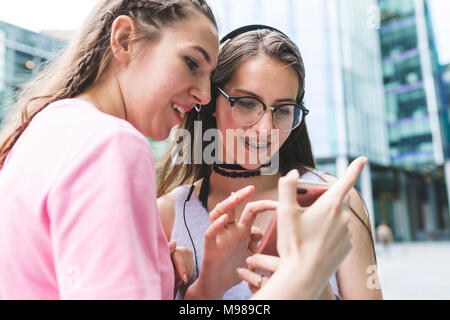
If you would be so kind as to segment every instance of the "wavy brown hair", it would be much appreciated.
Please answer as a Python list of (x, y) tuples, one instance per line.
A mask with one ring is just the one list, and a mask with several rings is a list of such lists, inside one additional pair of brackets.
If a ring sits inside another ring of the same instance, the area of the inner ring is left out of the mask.
[(205, 0), (101, 0), (93, 10), (85, 22), (84, 26), (59, 60), (48, 64), (38, 76), (23, 87), (18, 96), (17, 102), (7, 116), (0, 132), (0, 170), (9, 153), (21, 135), (36, 115), (50, 104), (58, 100), (72, 98), (92, 88), (98, 81), (109, 65), (112, 57), (110, 42), (113, 20), (120, 15), (127, 15), (131, 17), (136, 25), (136, 32), (132, 42), (145, 41), (156, 41), (163, 31), (165, 27), (173, 25), (188, 17), (191, 12), (196, 11), (203, 14), (217, 27), (216, 19)]

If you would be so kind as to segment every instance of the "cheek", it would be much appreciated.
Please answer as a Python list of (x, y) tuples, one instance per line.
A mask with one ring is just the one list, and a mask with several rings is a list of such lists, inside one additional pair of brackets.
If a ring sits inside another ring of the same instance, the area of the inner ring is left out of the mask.
[(221, 138), (221, 143), (219, 146), (219, 151), (223, 158), (224, 162), (231, 162), (235, 161), (236, 157), (236, 153), (240, 142), (237, 138), (236, 135), (238, 129), (242, 128), (234, 122), (231, 111), (231, 109), (229, 106), (217, 104), (215, 115), (217, 127), (219, 133)]
[(132, 65), (129, 70), (125, 73), (123, 78), (120, 84), (124, 97), (127, 107), (131, 107), (134, 113), (142, 112), (142, 109), (146, 108), (150, 98), (152, 97), (152, 86), (149, 84), (155, 81), (148, 76), (150, 75), (146, 73), (144, 68), (139, 69), (136, 65)]
[(217, 105), (216, 110), (214, 114), (216, 119), (217, 128), (220, 132), (222, 135), (224, 140), (226, 140), (226, 134), (227, 130), (236, 130), (240, 128), (233, 120), (231, 110), (227, 110), (232, 108), (225, 106), (221, 105)]
[(216, 106), (216, 110), (213, 115), (216, 119), (217, 124), (218, 128), (220, 126), (224, 128), (233, 127), (234, 127), (234, 122), (232, 116), (232, 108), (222, 103), (217, 103)]
[(290, 133), (283, 132), (279, 132), (276, 136), (272, 138), (272, 144), (270, 152), (272, 156), (274, 154), (285, 144), (290, 135)]
[(290, 133), (280, 133), (280, 148), (281, 148), (289, 137), (290, 135)]
[(128, 84), (131, 93), (127, 100), (127, 113), (128, 121), (134, 125), (141, 133), (156, 140), (164, 140), (168, 134), (171, 125), (173, 121), (171, 110), (167, 101), (160, 98), (166, 96), (160, 91), (155, 91), (153, 87), (147, 86), (143, 83), (138, 83), (134, 80), (133, 85)]

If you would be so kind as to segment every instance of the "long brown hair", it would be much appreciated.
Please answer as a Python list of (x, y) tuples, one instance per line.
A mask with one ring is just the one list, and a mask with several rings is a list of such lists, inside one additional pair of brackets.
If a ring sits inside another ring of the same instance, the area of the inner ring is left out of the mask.
[(194, 10), (203, 14), (217, 27), (215, 17), (205, 0), (100, 0), (87, 19), (83, 27), (59, 60), (48, 64), (40, 74), (26, 85), (19, 93), (17, 102), (7, 116), (0, 132), (0, 169), (14, 145), (34, 117), (48, 105), (58, 100), (72, 98), (86, 91), (94, 86), (106, 70), (110, 63), (112, 55), (110, 41), (113, 20), (120, 15), (128, 15), (133, 19), (136, 25), (136, 33), (133, 43), (143, 40), (150, 41), (155, 41), (160, 35), (164, 27), (172, 25), (187, 17)]
[[(304, 65), (298, 48), (290, 39), (278, 32), (264, 29), (244, 33), (224, 43), (219, 50), (218, 64), (213, 76), (213, 82), (219, 86), (223, 86), (230, 80), (237, 69), (246, 61), (259, 55), (270, 57), (283, 63), (295, 70), (299, 80), (299, 90), (297, 94), (297, 103), (301, 103), (301, 99), (303, 95), (305, 74)], [(177, 186), (195, 181), (206, 176), (211, 170), (211, 166), (204, 163), (198, 164), (188, 164), (174, 165), (172, 161), (172, 153), (177, 146), (175, 142), (170, 148), (159, 167), (158, 197), (165, 194)], [(279, 151), (280, 172), (284, 175), (293, 168), (315, 168), (315, 164), (306, 125), (303, 124), (291, 132), (289, 137)], [(202, 136), (208, 129), (217, 128), (216, 120), (212, 115), (215, 110), (215, 101), (219, 92), (212, 85), (211, 103), (201, 108), (208, 112), (201, 112), (202, 128)], [(188, 130), (192, 140), (194, 136), (194, 122), (199, 117), (194, 109), (186, 115), (180, 129)], [(193, 155), (195, 145), (193, 140), (190, 145), (191, 150), (183, 150), (183, 154), (190, 151)], [(202, 147), (202, 153), (206, 146), (205, 142)]]

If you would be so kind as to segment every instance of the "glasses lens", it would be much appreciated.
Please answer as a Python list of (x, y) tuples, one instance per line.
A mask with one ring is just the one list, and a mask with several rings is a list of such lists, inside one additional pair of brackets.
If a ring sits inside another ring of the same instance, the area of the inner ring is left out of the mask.
[(278, 109), (274, 115), (274, 123), (277, 128), (284, 131), (288, 131), (294, 129), (299, 125), (303, 118), (303, 110), (299, 106), (295, 105), (283, 105)]
[(235, 121), (241, 125), (252, 125), (260, 120), (264, 112), (264, 106), (258, 100), (251, 98), (239, 98), (235, 103), (233, 110), (233, 117)]

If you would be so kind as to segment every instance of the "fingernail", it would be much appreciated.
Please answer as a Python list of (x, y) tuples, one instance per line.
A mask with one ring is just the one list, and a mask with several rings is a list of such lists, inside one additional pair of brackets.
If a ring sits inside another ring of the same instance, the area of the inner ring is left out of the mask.
[(235, 193), (233, 191), (228, 198), (228, 201), (233, 202), (235, 202), (237, 199), (237, 197)]
[(176, 242), (174, 239), (172, 242), (171, 240), (168, 244), (168, 247), (170, 248), (174, 248), (172, 247), (176, 246)]
[(244, 268), (237, 268), (236, 270), (238, 274), (243, 274), (245, 270)]
[(186, 272), (183, 276), (184, 283), (186, 284), (189, 280), (186, 274)]
[(249, 256), (246, 260), (246, 261), (247, 264), (251, 264), (252, 260), (253, 260), (252, 257), (253, 256)]
[(299, 175), (298, 170), (296, 169), (294, 169), (290, 171), (287, 176), (291, 178), (292, 176), (292, 178)]

